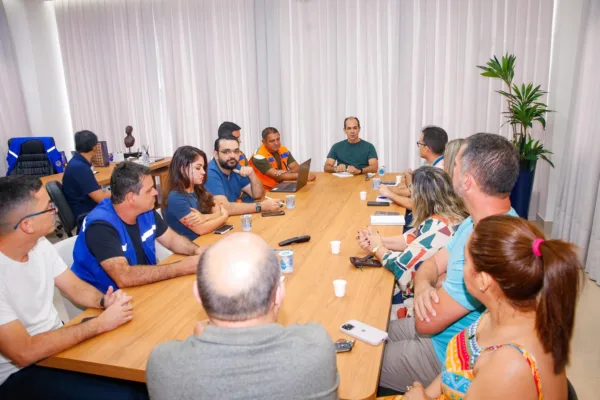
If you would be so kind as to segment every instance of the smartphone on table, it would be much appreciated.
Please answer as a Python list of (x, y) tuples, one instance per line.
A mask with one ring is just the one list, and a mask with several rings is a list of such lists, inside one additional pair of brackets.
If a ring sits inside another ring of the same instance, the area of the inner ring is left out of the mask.
[(225, 224), (218, 228), (214, 231), (214, 234), (217, 234), (222, 235), (233, 229), (233, 227), (234, 226)]

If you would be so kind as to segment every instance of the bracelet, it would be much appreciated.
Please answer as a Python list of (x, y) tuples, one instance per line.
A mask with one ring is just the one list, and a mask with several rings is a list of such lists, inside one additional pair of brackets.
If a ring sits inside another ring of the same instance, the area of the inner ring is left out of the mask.
[(360, 169), (360, 174), (363, 174), (363, 168)]

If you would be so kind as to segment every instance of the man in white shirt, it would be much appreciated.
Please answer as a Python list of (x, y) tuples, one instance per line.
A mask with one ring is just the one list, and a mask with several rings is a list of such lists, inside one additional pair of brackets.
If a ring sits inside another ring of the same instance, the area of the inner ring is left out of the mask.
[[(0, 399), (61, 398), (106, 399), (109, 392), (112, 398), (148, 398), (144, 385), (61, 370), (34, 366), (36, 362), (69, 348), (85, 340), (116, 328), (133, 319), (131, 298), (121, 291), (114, 291), (111, 287), (105, 295), (75, 276), (61, 259), (52, 244), (44, 237), (54, 230), (56, 210), (38, 178), (24, 176), (0, 178)], [(54, 285), (74, 302), (86, 307), (106, 308), (95, 319), (64, 328), (53, 303)]]

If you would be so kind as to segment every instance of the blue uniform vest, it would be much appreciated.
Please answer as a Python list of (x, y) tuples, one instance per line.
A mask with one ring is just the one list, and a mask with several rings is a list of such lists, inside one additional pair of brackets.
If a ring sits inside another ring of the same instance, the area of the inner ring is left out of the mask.
[[(73, 252), (74, 260), (72, 270), (79, 278), (93, 286), (105, 294), (111, 284), (115, 290), (119, 288), (97, 261), (88, 248), (85, 240), (86, 228), (96, 221), (105, 221), (114, 227), (117, 231), (121, 241), (122, 249), (130, 266), (137, 265), (136, 252), (125, 225), (118, 215), (109, 199), (103, 199), (87, 216), (82, 225), (82, 229), (76, 241)], [(141, 237), (144, 252), (150, 265), (156, 265), (156, 252), (155, 248), (156, 228), (154, 212), (151, 210), (138, 216), (137, 221)]]
[(16, 138), (12, 138), (11, 141), (7, 156), (8, 170), (6, 175), (8, 176), (15, 166), (19, 157), (21, 146), (24, 142), (34, 139), (40, 140), (44, 145), (49, 160), (53, 165), (55, 173), (62, 173), (64, 168), (60, 152), (57, 150), (52, 137), (20, 137)]

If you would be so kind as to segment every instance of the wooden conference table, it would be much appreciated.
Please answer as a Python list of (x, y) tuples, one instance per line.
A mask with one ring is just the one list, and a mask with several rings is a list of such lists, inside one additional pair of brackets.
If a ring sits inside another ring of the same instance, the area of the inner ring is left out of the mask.
[[(296, 209), (286, 210), (285, 216), (263, 218), (258, 214), (252, 214), (252, 232), (259, 235), (275, 248), (280, 240), (308, 233), (313, 238), (308, 242), (289, 246), (294, 250), (294, 272), (285, 277), (286, 295), (277, 321), (283, 325), (316, 321), (324, 326), (333, 340), (349, 337), (339, 331), (339, 327), (348, 320), (355, 319), (382, 330), (387, 330), (394, 282), (393, 275), (383, 268), (357, 269), (350, 264), (349, 256), (365, 256), (355, 241), (357, 229), (366, 227), (372, 214), (377, 210), (405, 212), (401, 207), (367, 207), (366, 201), (360, 201), (359, 192), (366, 189), (368, 200), (375, 200), (377, 192), (372, 189), (372, 181), (365, 181), (364, 175), (348, 178), (339, 178), (318, 172), (316, 182), (310, 182), (296, 194)], [(191, 334), (197, 321), (206, 319), (207, 315), (194, 298), (192, 292), (195, 276), (187, 276), (124, 290), (134, 298), (134, 318), (131, 322), (42, 361), (39, 365), (143, 382), (147, 360), (151, 351), (156, 344), (174, 339), (183, 340)], [(383, 345), (373, 346), (358, 340), (351, 352), (337, 354), (337, 365), (341, 380), (338, 393), (342, 399), (375, 399), (383, 353)], [(347, 279), (346, 297), (335, 298), (332, 281), (336, 279)], [(220, 239), (219, 235), (209, 234), (196, 239), (197, 244), (208, 245)], [(381, 226), (377, 229), (384, 235), (400, 234), (401, 226)], [(89, 309), (67, 324), (78, 323), (82, 318), (97, 315), (101, 310)], [(342, 240), (341, 253), (333, 256), (330, 249), (330, 240)], [(227, 219), (237, 233), (242, 230), (239, 215)], [(270, 192), (269, 197), (284, 199), (286, 194)], [(163, 261), (168, 263), (183, 258), (177, 254)], [(386, 180), (395, 180), (394, 176), (388, 175)]]
[[(159, 178), (161, 188), (165, 187), (168, 174), (168, 169), (170, 165), (172, 157), (165, 157), (165, 158), (149, 164), (149, 167), (152, 171), (152, 175)], [(97, 182), (101, 185), (108, 185), (113, 171), (117, 163), (112, 162), (106, 167), (94, 167), (94, 170), (99, 171), (95, 175)], [(49, 181), (57, 181), (62, 183), (63, 173), (58, 173), (40, 178), (44, 187)], [(157, 206), (158, 204), (158, 197), (157, 199)]]

